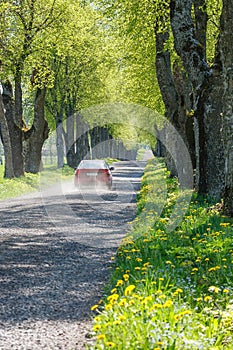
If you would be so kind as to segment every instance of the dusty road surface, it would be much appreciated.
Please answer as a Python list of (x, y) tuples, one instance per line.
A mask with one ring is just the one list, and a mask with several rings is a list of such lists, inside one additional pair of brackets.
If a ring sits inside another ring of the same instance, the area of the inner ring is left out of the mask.
[(113, 191), (104, 191), (100, 189), (85, 190), (80, 192), (73, 188), (73, 183), (69, 182), (64, 183), (57, 181), (56, 185), (36, 193), (19, 198), (0, 202), (0, 349), (7, 350), (29, 350), (52, 349), (77, 350), (85, 348), (85, 344), (89, 341), (87, 335), (91, 327), (90, 312), (90, 307), (98, 302), (103, 292), (103, 287), (108, 279), (110, 271), (111, 259), (128, 229), (128, 222), (135, 216), (135, 197), (140, 185), (140, 180), (145, 162), (121, 162), (115, 164), (113, 187)]

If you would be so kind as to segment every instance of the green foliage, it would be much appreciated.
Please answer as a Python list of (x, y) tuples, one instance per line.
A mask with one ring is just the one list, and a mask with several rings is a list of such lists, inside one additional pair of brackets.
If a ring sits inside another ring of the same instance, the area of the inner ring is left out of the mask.
[[(232, 233), (233, 221), (226, 217), (221, 216), (218, 210), (206, 198), (202, 198), (194, 194), (188, 210), (183, 220), (177, 229), (169, 234), (166, 230), (166, 226), (174, 206), (181, 193), (178, 189), (176, 180), (168, 178), (168, 174), (162, 163), (157, 160), (151, 160), (147, 166), (138, 200), (138, 215), (132, 224), (131, 230), (116, 254), (112, 276), (105, 300), (91, 307), (97, 314), (94, 320), (93, 331), (96, 340), (90, 349), (107, 349), (111, 347), (117, 349), (215, 349), (231, 349), (233, 341), (232, 329), (233, 313), (232, 304), (233, 278), (232, 259), (233, 255), (232, 242)], [(167, 177), (167, 194), (164, 208), (161, 215), (155, 215), (161, 202), (161, 185)]]
[(96, 5), (100, 7), (104, 15), (103, 22), (108, 30), (107, 32), (109, 39), (113, 41), (116, 51), (118, 55), (108, 77), (108, 81), (112, 86), (112, 93), (110, 97), (116, 101), (120, 101), (136, 103), (142, 105), (155, 109), (161, 113), (164, 111), (160, 93), (156, 80), (155, 69), (155, 39), (154, 35), (155, 13), (154, 2), (150, 0), (145, 1), (109, 1), (106, 5), (106, 2), (96, 1)]

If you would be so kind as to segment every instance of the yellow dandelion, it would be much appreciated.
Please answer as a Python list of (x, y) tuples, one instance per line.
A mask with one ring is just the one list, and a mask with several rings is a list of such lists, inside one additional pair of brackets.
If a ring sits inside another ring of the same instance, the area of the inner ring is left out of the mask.
[(99, 334), (97, 337), (98, 340), (105, 340), (106, 338), (107, 337), (103, 334)]
[(129, 279), (129, 275), (128, 274), (124, 274), (123, 277), (125, 282), (126, 280), (126, 283)]
[(146, 303), (152, 301), (152, 298), (153, 300), (152, 296), (148, 296), (143, 299), (145, 300), (142, 300), (142, 304), (148, 304)]
[(176, 321), (180, 319), (181, 317), (181, 315), (180, 314), (176, 314), (175, 316), (174, 314), (174, 318)]
[(97, 310), (96, 309), (100, 306), (96, 304), (97, 305), (93, 305), (91, 308), (91, 311)]
[(118, 304), (120, 307), (123, 306), (125, 306), (127, 302), (128, 301), (124, 298), (120, 300)]
[(156, 304), (152, 305), (151, 309), (150, 307), (150, 312), (151, 312), (156, 309), (160, 309), (163, 308), (163, 305), (159, 303), (154, 303)]
[(127, 296), (130, 295), (135, 288), (135, 285), (131, 285), (127, 286), (124, 293), (126, 297)]
[(205, 296), (204, 299), (205, 303), (206, 302), (212, 301), (212, 297), (210, 296)]
[(221, 289), (218, 287), (214, 286), (210, 286), (208, 289), (209, 292), (218, 293)]
[(214, 267), (211, 268), (210, 269), (209, 267), (208, 272), (212, 272), (216, 270), (215, 269)]
[(214, 267), (213, 267), (209, 269), (208, 268), (208, 272), (210, 272), (217, 271), (221, 269), (220, 266), (216, 266)]
[(222, 223), (220, 223), (221, 228), (222, 227), (226, 227), (230, 225), (230, 223), (226, 222)]
[(96, 316), (94, 319), (95, 322), (100, 322), (101, 319), (100, 316)]
[(113, 304), (118, 300), (119, 296), (117, 293), (115, 293), (113, 294), (109, 296), (108, 296), (107, 300), (112, 304)]
[(112, 309), (112, 305), (111, 304), (107, 304), (106, 306), (105, 304), (105, 309), (106, 311), (110, 311)]
[(191, 315), (192, 313), (192, 311), (190, 310), (186, 310), (181, 313), (182, 317), (184, 315)]
[(144, 267), (148, 267), (150, 264), (150, 262), (147, 262), (143, 264)]
[(117, 319), (119, 320), (115, 320), (113, 323), (113, 325), (120, 325), (121, 324), (121, 320)]
[(124, 281), (122, 280), (118, 280), (116, 286), (118, 287), (123, 285)]
[(122, 315), (120, 315), (119, 318), (122, 322), (123, 321), (127, 319), (126, 316)]
[(166, 299), (166, 295), (164, 294), (163, 294), (158, 297), (161, 299)]
[(173, 304), (172, 300), (170, 299), (166, 301), (164, 305), (165, 308), (170, 308)]

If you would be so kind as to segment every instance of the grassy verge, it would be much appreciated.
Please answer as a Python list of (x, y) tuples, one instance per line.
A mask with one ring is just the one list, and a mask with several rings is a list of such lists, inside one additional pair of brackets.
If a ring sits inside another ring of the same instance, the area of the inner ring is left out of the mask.
[(33, 192), (39, 189), (41, 185), (47, 186), (63, 179), (67, 179), (74, 175), (74, 171), (71, 167), (65, 166), (61, 169), (57, 169), (55, 166), (45, 167), (44, 171), (38, 174), (34, 174), (26, 173), (23, 177), (11, 179), (3, 179), (4, 170), (3, 166), (0, 166), (0, 200), (15, 197), (28, 193)]
[[(162, 163), (154, 159), (147, 166), (143, 179), (142, 187), (138, 197), (138, 215), (127, 238), (118, 250), (116, 255), (110, 284), (105, 300), (91, 308), (96, 315), (94, 319), (93, 332), (95, 343), (88, 349), (151, 349), (155, 350), (164, 349), (209, 349), (213, 350), (222, 349), (233, 349), (233, 247), (232, 234), (233, 221), (226, 217), (221, 216), (208, 199), (201, 198), (194, 194), (188, 210), (179, 226), (171, 232), (167, 232), (166, 225), (178, 198), (182, 195), (178, 190), (176, 181), (167, 178), (167, 191), (165, 204), (161, 213), (159, 213), (161, 197), (164, 201), (164, 192), (161, 187), (167, 174)], [(155, 220), (155, 212), (159, 214)]]

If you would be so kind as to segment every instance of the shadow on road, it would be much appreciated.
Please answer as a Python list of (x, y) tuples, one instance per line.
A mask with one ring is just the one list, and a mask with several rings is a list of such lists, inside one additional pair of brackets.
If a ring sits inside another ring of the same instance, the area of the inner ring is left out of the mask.
[(135, 199), (136, 193), (140, 186), (140, 180), (143, 170), (143, 163), (136, 167), (134, 163), (124, 162), (118, 164), (117, 170), (114, 174), (115, 189), (107, 193), (80, 192), (68, 191), (61, 195), (56, 193), (56, 189), (51, 191), (44, 191), (42, 196), (18, 199), (0, 203), (0, 261), (1, 265), (0, 274), (0, 323), (2, 327), (29, 321), (45, 321), (52, 320), (81, 321), (88, 318), (91, 306), (99, 301), (105, 284), (108, 278), (111, 264), (111, 259), (125, 234), (128, 228), (127, 221), (132, 220), (135, 214)]

